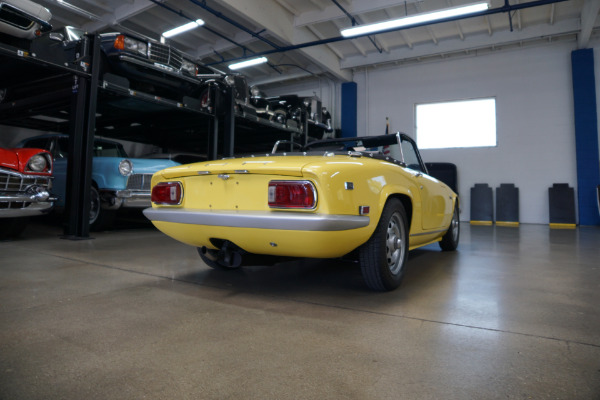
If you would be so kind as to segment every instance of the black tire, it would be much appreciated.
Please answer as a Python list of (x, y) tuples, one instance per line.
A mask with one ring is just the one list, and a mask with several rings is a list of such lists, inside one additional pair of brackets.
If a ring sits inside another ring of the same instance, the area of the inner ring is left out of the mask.
[(235, 270), (241, 268), (241, 262), (239, 265), (231, 266), (224, 264), (219, 261), (219, 250), (209, 249), (205, 247), (198, 247), (197, 250), (203, 262), (208, 266), (214, 269), (223, 270)]
[(26, 217), (20, 217), (18, 218), (0, 218), (0, 240), (6, 240), (15, 239), (20, 236), (28, 224), (30, 218)]
[(444, 251), (455, 251), (458, 246), (460, 235), (460, 227), (459, 212), (458, 203), (456, 203), (454, 210), (453, 216), (448, 230), (444, 235), (439, 243), (440, 248)]
[(101, 199), (98, 190), (92, 185), (90, 195), (90, 210), (89, 221), (90, 231), (101, 231), (113, 226), (116, 214), (116, 210), (107, 210), (103, 209), (101, 203)]
[(270, 118), (271, 121), (279, 123), (286, 125), (287, 121), (287, 111), (283, 109), (275, 109), (274, 112), (274, 116), (273, 114)]
[(377, 226), (371, 238), (359, 248), (359, 258), (363, 277), (367, 286), (375, 291), (388, 291), (396, 289), (400, 284), (403, 277), (409, 249), (409, 230), (406, 212), (402, 203), (399, 199), (390, 199), (385, 206)]

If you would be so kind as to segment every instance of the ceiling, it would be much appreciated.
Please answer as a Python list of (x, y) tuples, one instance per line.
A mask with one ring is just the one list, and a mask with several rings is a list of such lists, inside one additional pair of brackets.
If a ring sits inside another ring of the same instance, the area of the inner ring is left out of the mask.
[[(471, 3), (475, 0), (234, 0), (35, 0), (53, 13), (52, 23), (54, 27), (69, 25), (78, 26), (90, 32), (134, 32), (159, 40), (160, 33), (198, 18), (206, 22), (204, 26), (169, 39), (169, 43), (206, 64), (211, 64), (224, 71), (233, 60), (264, 53), (270, 62), (242, 70), (252, 84), (270, 85), (285, 80), (321, 76), (340, 81), (351, 81), (353, 71), (389, 63), (404, 63), (493, 51), (508, 47), (568, 40), (576, 41), (579, 48), (587, 47), (591, 38), (600, 33), (599, 9), (600, 0), (570, 0), (512, 11), (413, 28), (348, 40), (340, 40), (340, 29), (352, 26), (353, 22), (360, 25)], [(490, 8), (530, 5), (539, 2), (526, 0), (490, 0)]]

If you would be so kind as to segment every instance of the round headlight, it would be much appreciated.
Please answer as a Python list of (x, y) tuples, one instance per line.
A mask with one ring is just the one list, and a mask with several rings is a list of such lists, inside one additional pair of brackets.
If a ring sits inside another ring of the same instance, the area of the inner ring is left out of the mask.
[(225, 83), (230, 86), (234, 86), (235, 82), (235, 77), (231, 75), (226, 75), (224, 79)]
[(197, 76), (197, 65), (192, 62), (185, 59), (183, 59), (182, 62), (181, 69), (186, 71), (190, 74), (195, 76), (196, 74)]
[(122, 160), (119, 164), (119, 172), (124, 176), (130, 176), (133, 170), (133, 166), (132, 162), (126, 159)]
[(46, 168), (48, 165), (46, 158), (42, 155), (40, 154), (39, 154), (32, 156), (27, 165), (28, 169), (35, 172), (43, 172)]

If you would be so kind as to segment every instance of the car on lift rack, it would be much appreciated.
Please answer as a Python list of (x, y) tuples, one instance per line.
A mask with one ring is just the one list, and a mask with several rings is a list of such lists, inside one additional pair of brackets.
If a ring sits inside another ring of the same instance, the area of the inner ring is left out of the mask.
[[(100, 79), (109, 79), (110, 73), (115, 84), (126, 85), (130, 89), (177, 101), (184, 101), (184, 97), (188, 96), (198, 100), (206, 85), (205, 80), (221, 78), (223, 74), (199, 63), (172, 46), (139, 35), (120, 32), (98, 34), (101, 49), (100, 72)], [(89, 62), (88, 50), (79, 45), (86, 31), (70, 26), (64, 26), (44, 35), (34, 43), (32, 50), (38, 58), (61, 64), (65, 63), (65, 53), (72, 53), (72, 65), (77, 66), (79, 61)]]
[(177, 100), (183, 100), (183, 95), (198, 99), (205, 87), (204, 80), (220, 78), (221, 74), (208, 67), (194, 61), (183, 53), (172, 46), (155, 41), (151, 39), (126, 33), (100, 33), (101, 46), (103, 54), (102, 73), (109, 72), (128, 78), (132, 89)]
[(312, 142), (299, 151), (276, 155), (277, 149), (265, 156), (223, 159), (174, 167), (157, 172), (152, 179), (152, 207), (143, 212), (159, 230), (181, 242), (197, 247), (201, 258), (210, 268), (231, 269), (257, 262), (263, 265), (280, 257), (336, 258), (348, 255), (358, 257), (366, 284), (372, 289), (381, 291), (396, 289), (403, 278), (409, 250), (437, 242), (444, 251), (456, 250), (459, 239), (459, 198), (447, 185), (429, 175), (414, 141), (405, 134), (398, 133), (389, 135), (333, 139)]
[(233, 107), (236, 114), (253, 118), (264, 117), (261, 113), (262, 104), (258, 104), (255, 99), (251, 94), (251, 90), (246, 77), (238, 73), (231, 73), (227, 74), (215, 69), (220, 75), (204, 81), (206, 85), (203, 90), (200, 96), (201, 106), (210, 112), (216, 112), (221, 114), (226, 112), (226, 97), (228, 94), (229, 89), (233, 98)]
[(50, 212), (56, 199), (51, 193), (53, 165), (50, 153), (45, 150), (33, 148), (26, 148), (12, 149), (0, 148), (0, 240), (17, 237), (27, 225), (28, 217), (40, 215)]
[(331, 115), (322, 104), (321, 100), (316, 96), (304, 97), (296, 95), (267, 96), (255, 87), (252, 87), (251, 90), (253, 102), (261, 105), (260, 110), (260, 115), (280, 123), (289, 125), (292, 123), (298, 128), (303, 131), (306, 123), (308, 130), (308, 136), (315, 139), (324, 139), (329, 134), (333, 132)]
[[(91, 204), (89, 221), (91, 230), (101, 230), (109, 227), (113, 222), (116, 212), (120, 208), (144, 208), (150, 206), (150, 181), (153, 173), (165, 168), (179, 165), (176, 161), (161, 159), (151, 159), (129, 158), (121, 143), (96, 137), (93, 146), (92, 182), (90, 196)], [(54, 159), (54, 182), (53, 191), (60, 197), (56, 207), (64, 207), (66, 198), (67, 184), (68, 135), (58, 134), (48, 134), (25, 139), (18, 145), (22, 147), (37, 147), (47, 149)]]

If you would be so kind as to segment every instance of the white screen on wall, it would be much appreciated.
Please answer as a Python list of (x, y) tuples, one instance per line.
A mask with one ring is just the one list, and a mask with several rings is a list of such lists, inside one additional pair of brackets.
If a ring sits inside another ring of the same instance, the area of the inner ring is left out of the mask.
[(496, 146), (496, 103), (495, 98), (486, 98), (458, 101), (419, 104), (415, 105), (416, 121), (416, 132), (417, 144), (420, 149), (457, 148), (470, 147), (491, 147)]

